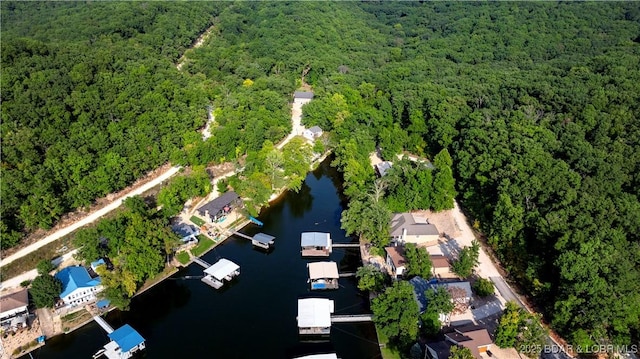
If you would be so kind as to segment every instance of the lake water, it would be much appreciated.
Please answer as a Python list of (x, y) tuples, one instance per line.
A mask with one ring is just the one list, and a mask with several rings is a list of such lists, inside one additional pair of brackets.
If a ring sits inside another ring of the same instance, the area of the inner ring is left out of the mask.
[[(211, 264), (223, 257), (239, 263), (242, 275), (230, 286), (217, 291), (196, 279), (184, 279), (185, 276), (202, 276), (202, 268), (193, 264), (132, 301), (129, 312), (112, 311), (105, 319), (115, 328), (127, 323), (137, 329), (146, 340), (145, 358), (273, 358), (281, 359), (323, 352), (335, 352), (343, 359), (363, 359), (380, 357), (380, 353), (373, 324), (367, 323), (333, 324), (330, 341), (315, 343), (302, 342), (297, 331), (297, 298), (310, 296), (334, 299), (336, 314), (357, 314), (369, 312), (367, 297), (356, 289), (355, 278), (340, 278), (340, 290), (325, 292), (311, 292), (307, 283), (308, 275), (306, 264), (314, 260), (300, 257), (300, 233), (307, 231), (330, 232), (334, 242), (351, 241), (340, 227), (340, 216), (345, 204), (341, 194), (341, 176), (325, 160), (317, 170), (309, 174), (299, 193), (288, 193), (270, 207), (262, 211), (259, 219), (265, 224), (263, 229), (250, 224), (241, 231), (250, 235), (260, 231), (275, 236), (275, 248), (270, 254), (254, 249), (248, 240), (231, 237), (202, 258)], [(92, 323), (70, 334), (51, 338), (44, 347), (32, 353), (33, 358), (89, 358), (109, 341), (106, 334), (97, 324)], [(361, 264), (358, 248), (341, 249), (336, 248), (329, 259), (338, 263), (340, 272), (353, 272)]]

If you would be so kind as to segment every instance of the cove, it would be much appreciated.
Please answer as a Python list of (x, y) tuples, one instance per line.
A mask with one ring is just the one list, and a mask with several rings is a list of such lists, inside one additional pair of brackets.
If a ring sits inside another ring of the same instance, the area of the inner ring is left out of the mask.
[[(211, 264), (224, 257), (238, 263), (242, 269), (239, 278), (230, 285), (218, 291), (201, 282), (202, 268), (193, 264), (133, 300), (129, 312), (112, 311), (104, 318), (114, 327), (129, 323), (145, 338), (147, 347), (142, 356), (146, 358), (267, 358), (282, 359), (322, 352), (335, 352), (342, 359), (363, 359), (379, 357), (380, 353), (373, 323), (355, 323), (333, 324), (330, 341), (317, 343), (302, 342), (297, 331), (297, 299), (310, 296), (334, 299), (336, 314), (355, 314), (370, 313), (367, 294), (357, 290), (355, 278), (339, 278), (340, 290), (311, 293), (308, 283), (307, 263), (324, 259), (307, 259), (300, 256), (300, 233), (307, 231), (329, 232), (334, 242), (352, 242), (340, 227), (340, 216), (347, 203), (341, 193), (342, 177), (330, 166), (331, 156), (314, 171), (308, 174), (299, 193), (288, 192), (261, 212), (259, 218), (264, 224), (263, 229), (250, 224), (240, 231), (250, 235), (261, 232), (275, 236), (275, 249), (269, 253), (253, 248), (249, 240), (232, 237), (202, 257)], [(72, 333), (49, 339), (44, 347), (31, 353), (34, 358), (45, 359), (89, 358), (108, 342), (106, 333), (93, 322)], [(337, 262), (340, 272), (354, 272), (361, 263), (358, 248), (335, 248), (328, 260)]]

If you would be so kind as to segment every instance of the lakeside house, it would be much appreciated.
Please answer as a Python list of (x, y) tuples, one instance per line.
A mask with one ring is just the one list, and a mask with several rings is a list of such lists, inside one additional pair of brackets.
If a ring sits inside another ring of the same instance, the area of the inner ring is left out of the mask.
[(334, 311), (334, 301), (329, 299), (321, 298), (307, 298), (298, 300), (298, 314), (297, 319), (299, 331), (300, 334), (311, 335), (326, 335), (330, 334), (331, 322), (331, 315)]
[(338, 282), (339, 276), (337, 264), (334, 262), (316, 262), (308, 264), (309, 280), (311, 286), (311, 290), (326, 289), (338, 289)]
[(383, 161), (374, 165), (376, 171), (379, 177), (382, 177), (386, 175), (387, 171), (389, 171), (392, 167), (393, 163), (389, 161)]
[(444, 334), (445, 340), (455, 345), (461, 346), (469, 349), (475, 358), (479, 359), (482, 358), (481, 354), (487, 352), (493, 343), (486, 328), (476, 325), (465, 325), (467, 326), (454, 327), (447, 330)]
[(403, 246), (391, 246), (389, 247), (385, 247), (386, 257), (386, 263), (391, 273), (391, 277), (394, 279), (398, 279), (403, 277), (406, 270), (406, 263), (405, 251)]
[(100, 277), (91, 278), (86, 268), (79, 266), (74, 266), (70, 267), (67, 267), (55, 274), (55, 277), (61, 281), (63, 289), (60, 295), (60, 298), (66, 307), (73, 307), (94, 301), (96, 300), (96, 294), (102, 290), (101, 280)]
[(178, 235), (182, 244), (197, 243), (198, 240), (197, 237), (200, 233), (200, 230), (194, 226), (184, 223), (179, 223), (172, 226), (172, 231)]
[(233, 191), (229, 191), (216, 198), (197, 209), (198, 213), (210, 223), (215, 223), (224, 220), (231, 211), (242, 203), (237, 193)]
[[(454, 312), (464, 312), (470, 305), (472, 298), (472, 292), (470, 283), (466, 281), (440, 282), (436, 279), (433, 279), (428, 281), (419, 276), (417, 276), (410, 279), (409, 282), (413, 287), (414, 291), (414, 296), (419, 306), (419, 309), (421, 313), (425, 311), (427, 306), (427, 300), (425, 292), (429, 290), (435, 290), (440, 286), (445, 288), (451, 294), (451, 301), (455, 304)], [(449, 315), (440, 315), (440, 322), (448, 322)]]
[(323, 132), (323, 130), (318, 126), (314, 126), (312, 127), (304, 130), (302, 136), (312, 141), (322, 136)]
[(28, 290), (24, 289), (19, 291), (0, 297), (0, 327), (3, 331), (14, 330), (25, 327), (27, 326), (28, 314), (28, 307), (29, 303), (28, 298)]
[(426, 246), (437, 245), (440, 234), (437, 228), (434, 224), (430, 224), (426, 218), (414, 213), (393, 213), (390, 225), (391, 227), (390, 234), (392, 241), (400, 244), (411, 243), (418, 245)]
[(309, 102), (314, 98), (314, 94), (313, 92), (303, 91), (295, 91), (294, 94), (294, 104), (299, 104), (303, 105)]
[(329, 233), (317, 232), (303, 232), (301, 235), (301, 249), (303, 257), (312, 256), (310, 257), (318, 256), (322, 256), (326, 257), (330, 255), (332, 251), (332, 242)]

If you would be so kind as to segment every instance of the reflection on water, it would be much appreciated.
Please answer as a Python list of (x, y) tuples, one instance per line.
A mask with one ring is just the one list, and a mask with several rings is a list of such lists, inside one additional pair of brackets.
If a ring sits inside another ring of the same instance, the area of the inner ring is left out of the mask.
[[(326, 160), (314, 173), (308, 175), (300, 193), (287, 192), (281, 199), (262, 211), (259, 218), (265, 224), (263, 229), (251, 224), (241, 230), (250, 236), (260, 231), (275, 236), (275, 249), (269, 253), (254, 249), (249, 240), (232, 237), (202, 258), (211, 264), (224, 257), (238, 263), (242, 272), (233, 284), (222, 290), (216, 290), (200, 282), (202, 267), (192, 265), (133, 300), (129, 312), (111, 312), (106, 319), (114, 328), (126, 323), (134, 327), (147, 341), (146, 358), (268, 358), (281, 359), (321, 352), (336, 352), (341, 359), (362, 359), (378, 357), (380, 353), (373, 325), (369, 323), (333, 325), (330, 341), (319, 343), (304, 343), (299, 340), (296, 318), (298, 298), (311, 295), (335, 300), (335, 314), (357, 314), (369, 312), (367, 297), (357, 290), (355, 278), (340, 278), (340, 290), (317, 293), (309, 291), (307, 262), (314, 261), (300, 256), (300, 233), (306, 231), (329, 232), (337, 242), (349, 241), (340, 225), (340, 215), (345, 203), (336, 185), (341, 178)], [(94, 323), (70, 334), (49, 340), (45, 347), (33, 353), (35, 358), (89, 358), (107, 342), (106, 334)], [(354, 272), (361, 262), (357, 248), (336, 248), (329, 259), (338, 263), (340, 272)]]

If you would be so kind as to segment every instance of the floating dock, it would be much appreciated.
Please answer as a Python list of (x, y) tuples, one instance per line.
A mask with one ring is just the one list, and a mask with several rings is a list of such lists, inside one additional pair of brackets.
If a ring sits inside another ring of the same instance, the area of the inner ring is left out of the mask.
[(309, 273), (309, 279), (311, 290), (339, 289), (338, 279), (339, 277), (337, 264), (334, 262), (314, 262), (307, 265)]
[(330, 334), (331, 320), (331, 315), (334, 311), (334, 301), (329, 299), (321, 298), (307, 298), (298, 300), (298, 314), (297, 318), (299, 333), (305, 335), (326, 335)]
[(301, 253), (303, 257), (327, 257), (331, 254), (332, 250), (332, 242), (329, 233), (317, 232), (303, 232), (301, 235)]
[(250, 240), (251, 240), (253, 245), (265, 249), (270, 249), (274, 245), (274, 241), (275, 237), (264, 233), (258, 233), (252, 237), (237, 231), (234, 231), (230, 234)]

